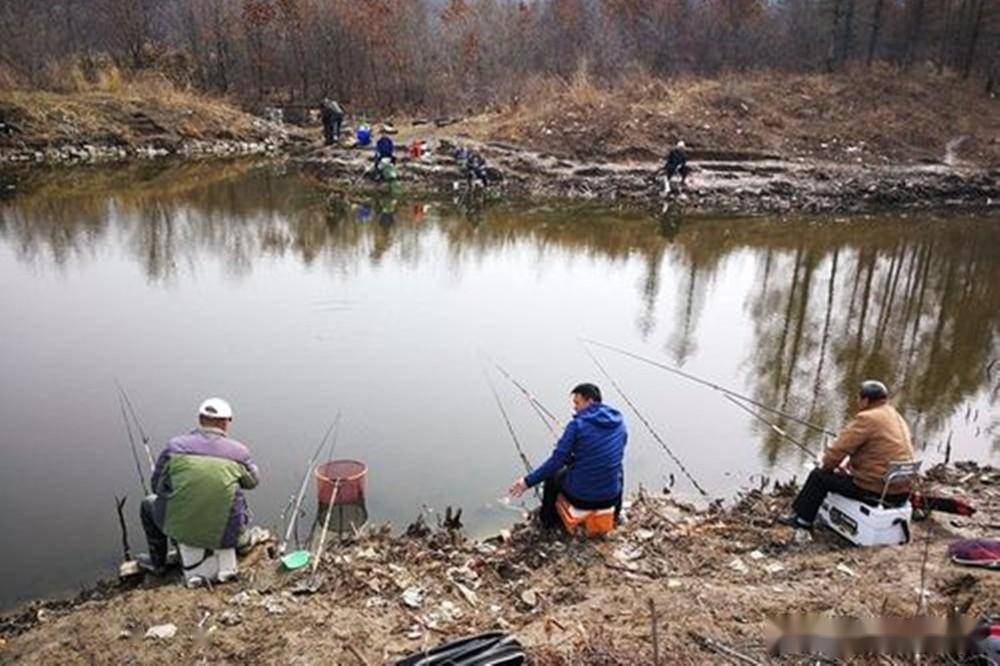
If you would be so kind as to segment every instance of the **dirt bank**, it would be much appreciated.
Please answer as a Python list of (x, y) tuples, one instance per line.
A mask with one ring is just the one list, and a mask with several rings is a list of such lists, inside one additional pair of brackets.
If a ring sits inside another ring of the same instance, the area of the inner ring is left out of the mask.
[[(675, 205), (691, 211), (742, 214), (796, 212), (865, 212), (889, 209), (967, 207), (991, 208), (1000, 204), (1000, 170), (940, 165), (848, 165), (803, 158), (792, 161), (772, 155), (743, 153), (692, 154), (692, 172), (681, 195), (666, 195), (662, 178), (656, 173), (662, 162), (633, 162), (586, 161), (516, 147), (511, 144), (447, 137), (431, 139), (431, 153), (417, 159), (401, 158), (397, 188), (409, 192), (455, 192), (463, 176), (451, 153), (455, 144), (471, 148), (484, 155), (496, 180), (489, 188), (494, 194), (516, 197), (542, 197), (632, 203), (651, 206)], [(365, 188), (388, 189), (365, 180), (361, 175), (370, 165), (370, 153), (365, 150), (323, 147), (295, 160), (332, 189), (345, 192)], [(419, 128), (407, 128), (409, 136), (419, 135)]]
[(63, 164), (108, 162), (176, 156), (189, 157), (275, 154), (302, 137), (298, 131), (245, 113), (224, 101), (178, 90), (166, 82), (145, 80), (127, 83), (112, 91), (98, 90), (65, 94), (31, 91), (0, 91), (0, 164)]
[[(0, 621), (0, 661), (34, 663), (153, 663), (233, 660), (242, 662), (376, 664), (455, 637), (496, 628), (512, 632), (527, 646), (534, 664), (651, 664), (650, 598), (657, 612), (660, 650), (667, 663), (725, 663), (719, 644), (765, 663), (767, 618), (789, 612), (829, 612), (845, 615), (914, 614), (920, 597), (922, 565), (926, 550), (925, 590), (928, 613), (940, 615), (954, 610), (975, 615), (1000, 612), (1000, 580), (995, 572), (957, 567), (946, 559), (947, 544), (955, 538), (996, 534), (1000, 526), (1000, 471), (967, 463), (931, 470), (930, 487), (967, 496), (979, 510), (973, 518), (939, 514), (914, 525), (914, 542), (899, 548), (855, 549), (822, 530), (809, 540), (796, 539), (791, 529), (773, 526), (771, 518), (786, 508), (793, 488), (747, 489), (733, 505), (699, 510), (667, 496), (640, 493), (628, 509), (628, 523), (604, 541), (588, 542), (544, 536), (525, 524), (484, 543), (467, 540), (459, 531), (412, 526), (406, 535), (392, 536), (388, 528), (369, 528), (330, 550), (321, 565), (322, 585), (315, 594), (297, 594), (308, 574), (281, 574), (260, 549), (242, 566), (241, 581), (207, 590), (188, 591), (175, 583), (145, 583), (135, 588), (101, 587), (70, 603), (35, 604)], [(144, 638), (148, 628), (167, 623), (177, 626), (176, 636), (163, 640)], [(882, 657), (877, 663), (906, 663)]]
[[(451, 145), (469, 146), (482, 153), (504, 182), (497, 189), (513, 196), (564, 197), (660, 205), (664, 184), (654, 176), (671, 144), (682, 138), (695, 167), (685, 196), (671, 202), (695, 211), (738, 213), (801, 211), (855, 212), (914, 207), (994, 207), (1000, 199), (1000, 118), (995, 100), (954, 77), (912, 72), (903, 77), (888, 68), (877, 68), (834, 75), (748, 74), (714, 79), (663, 80), (635, 74), (614, 87), (602, 87), (582, 71), (568, 81), (546, 80), (530, 90), (517, 104), (464, 118), (400, 124), (399, 141), (429, 140), (435, 155), (418, 163), (404, 163), (400, 176), (405, 189), (449, 190), (459, 176), (448, 151)], [(362, 164), (356, 155), (340, 150), (317, 150), (301, 159), (338, 188), (356, 186)]]

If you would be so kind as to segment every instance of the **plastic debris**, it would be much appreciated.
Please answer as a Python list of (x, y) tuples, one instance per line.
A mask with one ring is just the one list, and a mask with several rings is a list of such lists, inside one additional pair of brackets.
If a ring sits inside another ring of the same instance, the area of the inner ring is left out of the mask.
[(150, 627), (145, 634), (146, 639), (167, 640), (173, 638), (177, 632), (177, 627), (173, 624), (169, 623)]
[(408, 587), (402, 594), (402, 598), (403, 602), (407, 607), (415, 609), (420, 608), (423, 602), (424, 592), (420, 588), (414, 587)]
[(273, 599), (267, 599), (263, 605), (267, 612), (272, 615), (280, 615), (285, 613), (286, 609), (279, 600)]
[(237, 612), (227, 610), (222, 612), (219, 618), (220, 623), (226, 626), (234, 626), (242, 623), (242, 615)]
[(770, 574), (775, 574), (785, 570), (785, 566), (778, 562), (774, 562), (768, 564), (763, 567), (765, 571)]
[(743, 560), (737, 557), (728, 563), (729, 568), (741, 574), (745, 574), (749, 573), (749, 568)]
[(855, 577), (856, 573), (850, 568), (843, 563), (839, 563), (836, 568), (836, 570), (847, 575), (851, 577)]

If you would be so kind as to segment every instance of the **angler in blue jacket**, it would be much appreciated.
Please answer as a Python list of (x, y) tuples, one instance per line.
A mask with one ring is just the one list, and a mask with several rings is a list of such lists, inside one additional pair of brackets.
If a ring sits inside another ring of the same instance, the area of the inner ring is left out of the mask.
[(627, 441), (627, 430), (622, 415), (612, 407), (603, 404), (600, 390), (596, 385), (585, 383), (577, 386), (571, 392), (575, 416), (567, 425), (552, 454), (542, 465), (526, 476), (515, 481), (508, 491), (514, 497), (518, 497), (528, 489), (544, 481), (543, 499), (539, 517), (545, 527), (555, 527), (560, 523), (555, 508), (556, 497), (561, 493), (574, 506), (581, 509), (598, 509), (615, 507), (616, 515), (620, 511), (623, 488), (623, 465), (624, 451)]

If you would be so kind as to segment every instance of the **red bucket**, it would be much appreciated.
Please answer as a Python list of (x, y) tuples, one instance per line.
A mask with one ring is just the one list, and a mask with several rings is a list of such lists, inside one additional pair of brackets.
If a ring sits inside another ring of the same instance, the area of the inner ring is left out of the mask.
[(367, 468), (363, 463), (353, 460), (334, 460), (318, 465), (315, 471), (319, 504), (323, 506), (330, 505), (334, 487), (337, 486), (337, 492), (333, 500), (333, 505), (356, 504), (364, 504)]

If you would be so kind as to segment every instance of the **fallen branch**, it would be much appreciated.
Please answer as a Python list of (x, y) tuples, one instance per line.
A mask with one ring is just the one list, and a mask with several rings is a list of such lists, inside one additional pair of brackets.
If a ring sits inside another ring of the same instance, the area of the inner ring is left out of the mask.
[(713, 639), (698, 634), (694, 632), (688, 632), (689, 636), (702, 648), (712, 652), (726, 656), (738, 662), (754, 666), (763, 666), (763, 663), (733, 648)]
[(352, 645), (347, 645), (347, 650), (354, 656), (365, 666), (370, 666), (370, 664), (366, 658)]
[(658, 631), (658, 620), (654, 601), (650, 596), (648, 603), (650, 609), (652, 632), (653, 658), (654, 666), (660, 666), (660, 651)]
[(115, 498), (117, 513), (121, 529), (124, 555), (124, 561), (128, 562), (132, 559), (129, 545), (127, 526), (124, 515), (124, 506), (127, 499), (127, 494), (120, 499), (116, 495)]

